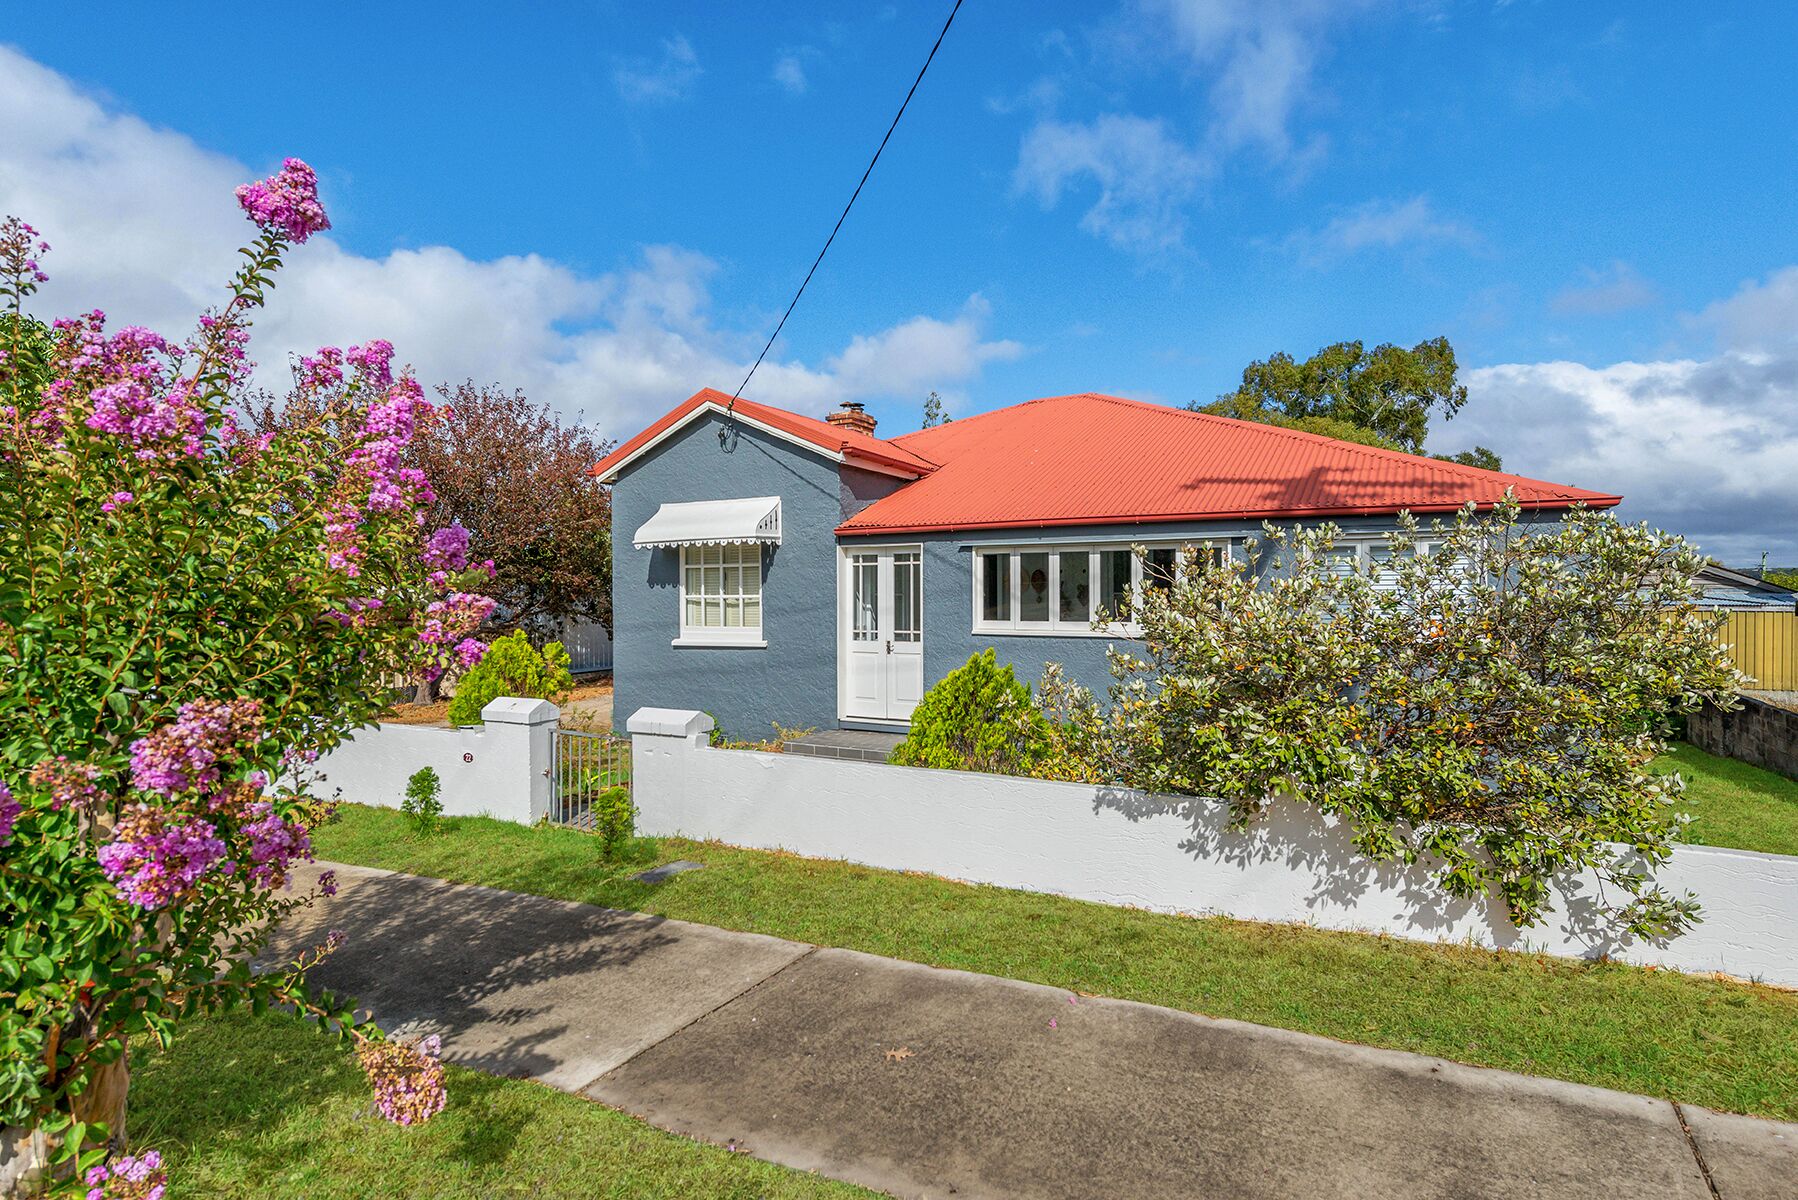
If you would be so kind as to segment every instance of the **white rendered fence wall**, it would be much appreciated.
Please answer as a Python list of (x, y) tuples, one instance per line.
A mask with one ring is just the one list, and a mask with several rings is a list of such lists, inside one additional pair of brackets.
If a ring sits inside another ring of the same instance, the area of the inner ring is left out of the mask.
[(1577, 957), (1610, 956), (1692, 972), (1716, 971), (1798, 988), (1798, 857), (1682, 845), (1656, 877), (1676, 894), (1690, 889), (1703, 905), (1703, 923), (1666, 945), (1611, 940), (1597, 921), (1598, 882), (1589, 874), (1561, 881), (1550, 918), (1520, 934), (1496, 902), (1454, 902), (1429, 883), (1427, 869), (1373, 866), (1354, 853), (1344, 832), (1300, 804), (1278, 806), (1248, 834), (1228, 831), (1224, 804), (1083, 785), (708, 747), (704, 742), (712, 720), (698, 712), (645, 709), (632, 716), (634, 791), (640, 833), (708, 839), (1122, 905), (1389, 934), (1414, 940), (1467, 942)]
[(532, 825), (548, 812), (552, 739), (560, 713), (556, 706), (542, 699), (498, 698), (483, 708), (481, 726), (450, 728), (385, 723), (356, 732), (351, 739), (318, 760), (310, 771), (318, 779), (313, 794), (339, 797), (348, 802), (394, 808), (400, 807), (410, 775), (428, 765), (436, 771), (442, 786), (441, 798), (445, 815), (486, 815)]

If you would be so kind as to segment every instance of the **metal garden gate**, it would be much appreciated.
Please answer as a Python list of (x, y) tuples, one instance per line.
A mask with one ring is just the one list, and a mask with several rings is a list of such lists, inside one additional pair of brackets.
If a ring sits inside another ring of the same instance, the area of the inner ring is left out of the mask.
[(630, 788), (631, 782), (630, 739), (610, 734), (558, 729), (553, 733), (551, 778), (552, 786), (549, 820), (554, 823), (590, 830), (594, 827), (592, 812), (594, 801), (602, 793), (614, 787)]

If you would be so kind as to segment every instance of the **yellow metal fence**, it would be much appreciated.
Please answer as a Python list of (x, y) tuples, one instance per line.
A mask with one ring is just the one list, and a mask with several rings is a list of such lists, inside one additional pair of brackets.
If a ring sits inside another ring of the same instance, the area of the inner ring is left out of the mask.
[(1757, 687), (1764, 690), (1798, 690), (1798, 612), (1734, 611), (1728, 613), (1726, 623), (1719, 634), (1719, 639), (1731, 647), (1731, 655), (1738, 669), (1755, 679)]

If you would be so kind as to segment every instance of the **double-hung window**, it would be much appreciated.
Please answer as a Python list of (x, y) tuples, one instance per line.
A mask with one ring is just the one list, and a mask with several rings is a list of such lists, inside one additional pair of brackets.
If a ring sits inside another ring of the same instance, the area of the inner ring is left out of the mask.
[(762, 637), (762, 546), (756, 542), (718, 545), (692, 545), (681, 547), (681, 644), (764, 644)]
[[(1101, 636), (1131, 636), (1135, 629), (1116, 618), (1141, 587), (1165, 586), (1174, 577), (1182, 545), (1150, 545), (1139, 558), (1130, 542), (1115, 544), (974, 549), (974, 633), (1012, 633), (1095, 634)], [(1227, 551), (1222, 543), (1204, 543), (1209, 553), (1222, 557)]]
[(1435, 543), (1427, 540), (1417, 540), (1408, 551), (1398, 551), (1384, 538), (1338, 539), (1325, 556), (1332, 572), (1341, 575), (1364, 573), (1377, 591), (1392, 591), (1397, 585), (1397, 575), (1391, 564), (1403, 554), (1418, 553), (1427, 555), (1434, 552)]

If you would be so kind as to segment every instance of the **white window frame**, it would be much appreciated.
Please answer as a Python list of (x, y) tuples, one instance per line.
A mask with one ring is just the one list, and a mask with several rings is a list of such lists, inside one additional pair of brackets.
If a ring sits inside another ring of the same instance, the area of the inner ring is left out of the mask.
[[(971, 551), (972, 633), (976, 635), (1123, 638), (1141, 637), (1141, 627), (1133, 622), (1115, 622), (1095, 628), (1092, 622), (1099, 608), (1100, 552), (1169, 549), (1179, 552), (1190, 546), (1211, 546), (1222, 551), (1226, 561), (1233, 560), (1237, 552), (1234, 540), (1221, 537), (1212, 539), (1100, 541), (1081, 543), (1046, 542), (1007, 544), (972, 544)], [(1087, 620), (1078, 622), (1061, 619), (1059, 602), (1061, 554), (1082, 552), (1088, 555), (1089, 600)], [(1040, 553), (1049, 555), (1049, 621), (1043, 622), (1021, 620), (1022, 594), (1021, 554)], [(1009, 620), (991, 621), (983, 619), (983, 556), (1009, 554)], [(1144, 557), (1131, 553), (1131, 593), (1139, 595), (1143, 584)]]
[[(1373, 563), (1372, 554), (1373, 550), (1390, 545), (1389, 537), (1383, 534), (1361, 535), (1339, 536), (1334, 540), (1331, 553), (1352, 550), (1355, 554), (1355, 563), (1357, 571), (1369, 580), (1376, 590), (1388, 590), (1389, 585), (1384, 585), (1372, 572)], [(1412, 544), (1412, 552), (1426, 556), (1434, 554), (1440, 539), (1432, 538), (1416, 538)]]
[[(762, 543), (758, 542), (724, 543), (722, 549), (754, 554), (757, 567), (757, 626), (722, 627), (691, 626), (687, 623), (688, 603), (687, 577), (689, 553), (703, 558), (705, 550), (721, 548), (717, 545), (687, 545), (679, 547), (678, 635), (670, 644), (677, 647), (766, 648), (764, 632), (767, 609), (766, 566)], [(730, 597), (745, 599), (749, 594), (740, 589)], [(703, 571), (705, 563), (692, 564)], [(702, 585), (701, 604), (706, 599)]]

